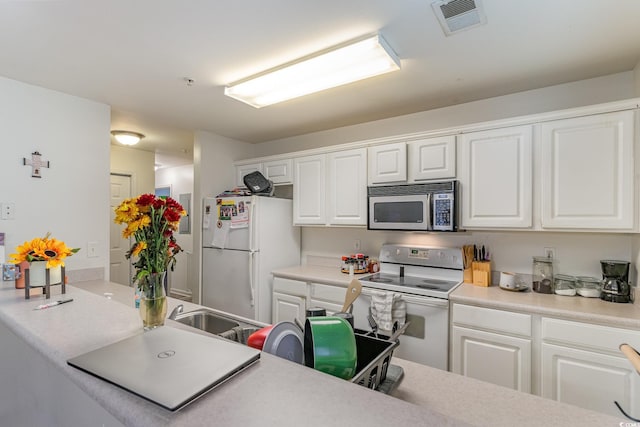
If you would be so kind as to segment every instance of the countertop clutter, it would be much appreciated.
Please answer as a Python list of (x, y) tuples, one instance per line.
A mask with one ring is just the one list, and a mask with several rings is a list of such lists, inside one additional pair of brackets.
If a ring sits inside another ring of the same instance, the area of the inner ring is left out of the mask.
[[(114, 386), (68, 366), (66, 360), (73, 356), (141, 332), (141, 322), (133, 305), (133, 289), (101, 281), (91, 281), (68, 287), (68, 296), (74, 298), (74, 302), (46, 310), (34, 311), (33, 307), (41, 303), (38, 298), (26, 302), (21, 292), (9, 287), (0, 288), (0, 326), (14, 335), (16, 340), (24, 343), (23, 347), (45, 359), (46, 369), (54, 371), (40, 379), (45, 382), (58, 375), (109, 413), (120, 425), (139, 426), (223, 425), (228, 426), (269, 425), (325, 425), (339, 423), (347, 425), (458, 425), (513, 426), (620, 425), (621, 419), (567, 405), (398, 359), (393, 361), (405, 369), (405, 378), (394, 394), (396, 399), (264, 353), (259, 363), (180, 411), (172, 413)], [(59, 396), (52, 396), (52, 405), (73, 404)], [(187, 327), (169, 320), (165, 327)], [(186, 311), (198, 308), (196, 304), (184, 303)], [(169, 310), (182, 302), (171, 298)], [(55, 425), (55, 419), (45, 417), (48, 423), (34, 425)], [(347, 276), (333, 270), (344, 282), (346, 287)], [(9, 387), (8, 382), (2, 381), (3, 387)], [(336, 278), (336, 285), (344, 283)]]

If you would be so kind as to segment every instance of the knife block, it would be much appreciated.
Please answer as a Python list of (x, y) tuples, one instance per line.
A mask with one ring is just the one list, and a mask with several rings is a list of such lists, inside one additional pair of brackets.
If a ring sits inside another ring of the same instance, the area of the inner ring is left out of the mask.
[[(472, 282), (474, 285), (487, 287), (491, 285), (491, 261), (473, 261), (472, 264)], [(466, 282), (466, 276), (465, 279)]]

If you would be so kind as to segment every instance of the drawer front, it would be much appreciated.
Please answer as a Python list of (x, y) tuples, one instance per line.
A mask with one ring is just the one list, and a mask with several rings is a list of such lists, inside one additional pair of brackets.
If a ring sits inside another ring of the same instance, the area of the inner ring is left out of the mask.
[(617, 354), (621, 354), (619, 350), (620, 344), (627, 343), (636, 349), (640, 349), (640, 331), (610, 327), (556, 319), (546, 318), (542, 318), (542, 340), (550, 342), (559, 342), (580, 347), (584, 347), (601, 351), (613, 352)]
[(341, 307), (345, 300), (347, 287), (334, 286), (316, 283), (310, 283), (310, 296), (312, 299), (321, 300), (336, 304), (340, 304)]
[(307, 293), (307, 283), (302, 281), (295, 280), (277, 277), (274, 277), (273, 284), (273, 291), (291, 295), (296, 295), (305, 297)]
[(470, 327), (530, 337), (532, 334), (532, 322), (531, 315), (492, 309), (478, 307), (458, 304), (453, 304), (452, 315), (452, 322), (459, 325), (465, 325)]

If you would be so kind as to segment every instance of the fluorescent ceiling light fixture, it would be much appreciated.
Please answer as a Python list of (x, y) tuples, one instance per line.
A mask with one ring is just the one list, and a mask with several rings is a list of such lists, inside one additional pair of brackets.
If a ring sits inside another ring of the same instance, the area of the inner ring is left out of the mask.
[(129, 146), (137, 144), (141, 139), (145, 137), (143, 134), (135, 132), (115, 130), (110, 133), (115, 137), (116, 141), (124, 145), (129, 145)]
[(325, 50), (308, 56), (230, 85), (225, 88), (225, 95), (246, 103), (254, 107), (259, 108), (302, 96), (400, 69), (400, 61), (381, 35), (377, 35)]

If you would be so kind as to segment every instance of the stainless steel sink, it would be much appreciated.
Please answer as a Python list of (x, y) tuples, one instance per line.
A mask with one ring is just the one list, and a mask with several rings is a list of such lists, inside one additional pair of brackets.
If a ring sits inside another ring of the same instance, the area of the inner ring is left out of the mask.
[(209, 333), (218, 335), (222, 333), (233, 329), (240, 326), (240, 323), (235, 321), (218, 315), (210, 311), (202, 309), (181, 314), (176, 316), (175, 320), (183, 324), (205, 331)]
[(201, 330), (212, 334), (221, 336), (228, 339), (245, 344), (249, 335), (261, 328), (262, 326), (234, 319), (217, 313), (211, 310), (205, 309), (199, 309), (192, 311), (179, 314), (175, 316), (174, 320), (181, 323)]

